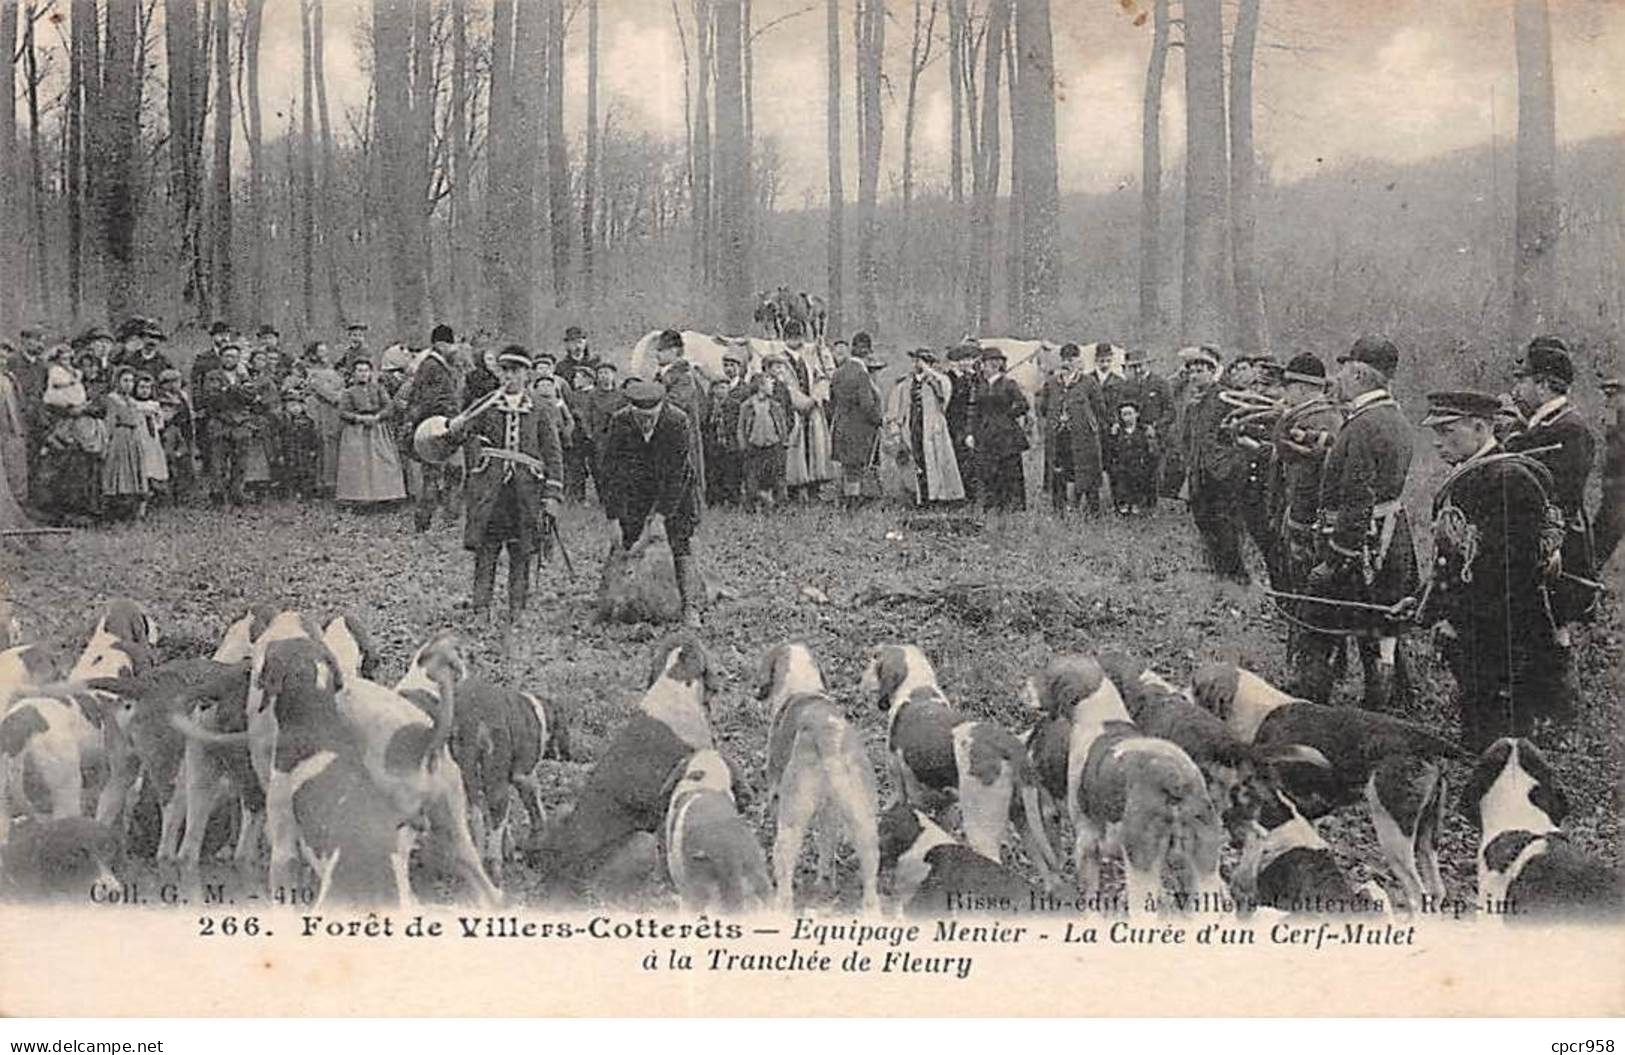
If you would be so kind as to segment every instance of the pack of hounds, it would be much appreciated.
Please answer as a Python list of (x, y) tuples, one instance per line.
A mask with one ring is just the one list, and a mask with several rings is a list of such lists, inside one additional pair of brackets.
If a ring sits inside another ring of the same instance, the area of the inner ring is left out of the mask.
[[(1243, 914), (1393, 910), (1377, 883), (1353, 886), (1313, 822), (1336, 809), (1363, 804), (1406, 910), (1423, 913), (1446, 897), (1435, 844), (1447, 804), (1446, 768), (1459, 749), (1426, 728), (1389, 716), (1295, 699), (1239, 666), (1212, 663), (1179, 688), (1127, 654), (1057, 655), (1021, 688), (1034, 720), (1024, 737), (956, 709), (922, 648), (884, 643), (871, 651), (855, 699), (882, 712), (894, 803), (882, 811), (865, 735), (831, 691), (807, 645), (784, 642), (762, 657), (754, 685), (767, 747), (760, 771), (775, 829), (770, 855), (758, 840), (744, 766), (723, 753), (711, 719), (720, 676), (699, 639), (682, 633), (657, 645), (641, 699), (588, 768), (572, 804), (548, 816), (542, 789), (547, 767), (573, 756), (566, 717), (551, 701), (474, 675), (467, 642), (452, 630), (432, 633), (393, 686), (376, 681), (377, 654), (363, 625), (347, 614), (320, 625), (299, 611), (249, 610), (230, 621), (212, 655), (159, 661), (159, 626), (139, 603), (115, 599), (100, 612), (76, 661), (64, 672), (47, 644), (17, 642), (13, 624), (0, 660), (0, 886), (11, 899), (84, 899), (93, 885), (119, 890), (134, 803), (143, 792), (161, 807), (154, 863), (196, 894), (208, 821), (218, 806), (236, 805), (235, 866), (274, 890), (309, 884), (317, 905), (412, 907), (414, 853), (450, 865), (453, 899), (503, 905), (504, 866), (522, 862), (526, 900), (617, 902), (662, 869), (684, 910), (729, 913), (833, 909), (850, 859), (864, 911), (929, 914), (1101, 903), (1103, 864), (1121, 868), (1129, 913), (1225, 903)], [(1549, 763), (1530, 741), (1501, 739), (1471, 764), (1458, 807), (1479, 828), (1477, 904), (1515, 908), (1498, 919), (1588, 919), (1620, 913), (1622, 892), (1615, 872), (1564, 837), (1567, 804)], [(797, 898), (798, 866), (809, 838), (817, 867)], [(1074, 899), (1057, 844), (1070, 827), (1071, 863)], [(516, 838), (514, 797), (529, 816), (526, 840)], [(1008, 867), (1005, 850), (1019, 844), (1030, 869)]]

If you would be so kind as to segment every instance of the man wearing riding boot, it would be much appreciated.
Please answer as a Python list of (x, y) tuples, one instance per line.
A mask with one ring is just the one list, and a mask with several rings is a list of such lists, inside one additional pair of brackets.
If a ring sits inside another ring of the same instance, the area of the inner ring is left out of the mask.
[[(1399, 624), (1394, 615), (1382, 610), (1415, 593), (1418, 571), (1408, 520), (1400, 499), (1413, 455), (1412, 429), (1388, 388), (1399, 359), (1398, 348), (1385, 336), (1364, 336), (1339, 358), (1340, 367), (1333, 379), (1333, 392), (1343, 405), (1347, 416), (1327, 455), (1320, 489), (1317, 563), (1310, 572), (1303, 592), (1330, 602), (1305, 605), (1306, 621), (1356, 637), (1365, 677), (1364, 707), (1386, 711), (1394, 701)], [(1322, 641), (1318, 662), (1331, 660)]]
[(1435, 448), (1452, 469), (1433, 500), (1434, 570), (1416, 618), (1421, 625), (1434, 625), (1456, 683), (1465, 747), (1475, 755), (1500, 736), (1530, 737), (1537, 720), (1564, 720), (1573, 714), (1572, 668), (1568, 651), (1557, 648), (1547, 589), (1560, 566), (1564, 518), (1552, 498), (1552, 475), (1537, 459), (1504, 449), (1496, 440), (1492, 424), (1500, 406), (1494, 396), (1475, 392), (1431, 393), (1424, 425), (1432, 430)]
[(658, 535), (662, 526), (673, 555), (684, 624), (698, 628), (701, 586), (691, 551), (691, 540), (700, 519), (699, 481), (694, 468), (688, 416), (669, 399), (662, 384), (639, 379), (628, 381), (624, 390), (628, 404), (611, 418), (602, 455), (601, 495), (606, 515), (619, 528), (611, 546), (637, 551)]
[[(458, 409), (457, 382), (451, 366), (455, 337), (451, 327), (441, 324), (433, 328), (430, 349), (424, 353), (413, 374), (403, 390), (407, 407), (404, 419), (408, 436), (426, 418), (437, 415), (451, 418)], [(415, 529), (421, 534), (431, 527), (435, 510), (441, 505), (447, 486), (445, 478), (447, 466), (418, 459), (422, 475), (414, 516)], [(448, 514), (454, 516), (455, 512), (448, 509)], [(409, 453), (413, 448), (407, 443)]]
[(1545, 466), (1552, 477), (1551, 497), (1565, 518), (1561, 578), (1551, 586), (1550, 593), (1559, 646), (1567, 650), (1571, 646), (1570, 625), (1590, 619), (1597, 593), (1589, 583), (1595, 580), (1596, 572), (1591, 520), (1586, 505), (1586, 489), (1595, 460), (1596, 440), (1580, 411), (1567, 396), (1574, 379), (1574, 368), (1566, 344), (1557, 336), (1534, 337), (1516, 369), (1512, 395), (1527, 424), (1504, 440), (1507, 451), (1525, 453)]
[[(1272, 585), (1281, 591), (1303, 594), (1310, 571), (1318, 563), (1316, 521), (1323, 468), (1332, 440), (1341, 424), (1341, 414), (1326, 393), (1326, 368), (1314, 354), (1300, 353), (1288, 363), (1283, 376), (1285, 409), (1276, 421), (1272, 439), (1274, 456), (1271, 464), (1266, 503), (1275, 534), (1280, 580)], [(1287, 602), (1282, 606), (1287, 617), (1301, 620), (1289, 626), (1287, 651), (1294, 678), (1293, 691), (1306, 699), (1323, 702), (1330, 695), (1332, 670), (1328, 661), (1341, 648), (1341, 637), (1320, 635), (1306, 619), (1300, 603)]]
[(872, 340), (867, 332), (854, 334), (849, 351), (845, 342), (835, 341), (832, 352), (836, 367), (830, 382), (830, 413), (832, 457), (841, 467), (842, 505), (850, 511), (861, 503), (863, 477), (873, 460), (877, 436), (882, 417), (879, 397), (871, 380), (864, 358), (872, 353)]
[(510, 622), (517, 621), (528, 602), (532, 556), (541, 544), (545, 517), (557, 518), (563, 485), (562, 447), (552, 418), (537, 406), (527, 389), (533, 360), (522, 346), (508, 345), (496, 356), (502, 386), (492, 402), (470, 417), (453, 419), (447, 437), (453, 441), (466, 437), (467, 499), (464, 546), (475, 553), (474, 584), (470, 607), (477, 617), (489, 610), (499, 555), (505, 547), (509, 555), (508, 592)]

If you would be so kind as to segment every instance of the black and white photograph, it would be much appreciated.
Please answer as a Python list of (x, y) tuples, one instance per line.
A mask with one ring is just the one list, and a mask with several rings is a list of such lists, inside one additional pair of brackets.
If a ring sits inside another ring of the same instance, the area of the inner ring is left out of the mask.
[[(1615, 0), (0, 0), (0, 1015), (887, 1015), (910, 1015), (1616, 1016), (1625, 1013), (1625, 606), (1625, 4)], [(1069, 973), (1092, 982), (1063, 1008), (1045, 994)], [(1173, 978), (1191, 986), (1177, 1012), (1156, 992)]]

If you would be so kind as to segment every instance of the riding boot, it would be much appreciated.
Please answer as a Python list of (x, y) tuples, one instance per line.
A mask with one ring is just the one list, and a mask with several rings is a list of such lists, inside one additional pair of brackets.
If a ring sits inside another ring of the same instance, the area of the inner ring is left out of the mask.
[(681, 605), (681, 618), (684, 625), (691, 628), (698, 628), (701, 624), (699, 608), (699, 594), (703, 587), (701, 583), (691, 555), (673, 557), (677, 584)]
[(1394, 677), (1394, 663), (1382, 663), (1377, 642), (1361, 640), (1359, 650), (1364, 674), (1365, 690), (1362, 705), (1365, 710), (1380, 712), (1388, 711), (1393, 701)]
[(475, 552), (474, 586), (470, 607), (475, 613), (483, 613), (489, 609), (494, 589), (496, 570), (501, 546), (481, 545)]
[(508, 598), (510, 623), (518, 622), (526, 608), (530, 589), (531, 567), (531, 557), (517, 552), (515, 548), (509, 548)]
[(1342, 643), (1339, 639), (1298, 629), (1295, 633), (1293, 656), (1294, 681), (1292, 691), (1303, 699), (1319, 704), (1329, 704), (1335, 682), (1333, 671), (1333, 652), (1341, 650)]

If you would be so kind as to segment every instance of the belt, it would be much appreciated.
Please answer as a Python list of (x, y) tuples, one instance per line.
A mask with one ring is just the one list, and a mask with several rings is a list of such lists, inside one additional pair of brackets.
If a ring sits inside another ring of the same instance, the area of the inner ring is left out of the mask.
[(511, 477), (514, 465), (519, 465), (528, 469), (539, 479), (546, 480), (546, 466), (540, 460), (522, 452), (501, 448), (483, 447), (480, 452), (474, 471), (481, 472), (486, 468), (488, 461), (493, 459), (509, 463), (504, 466), (504, 478)]

